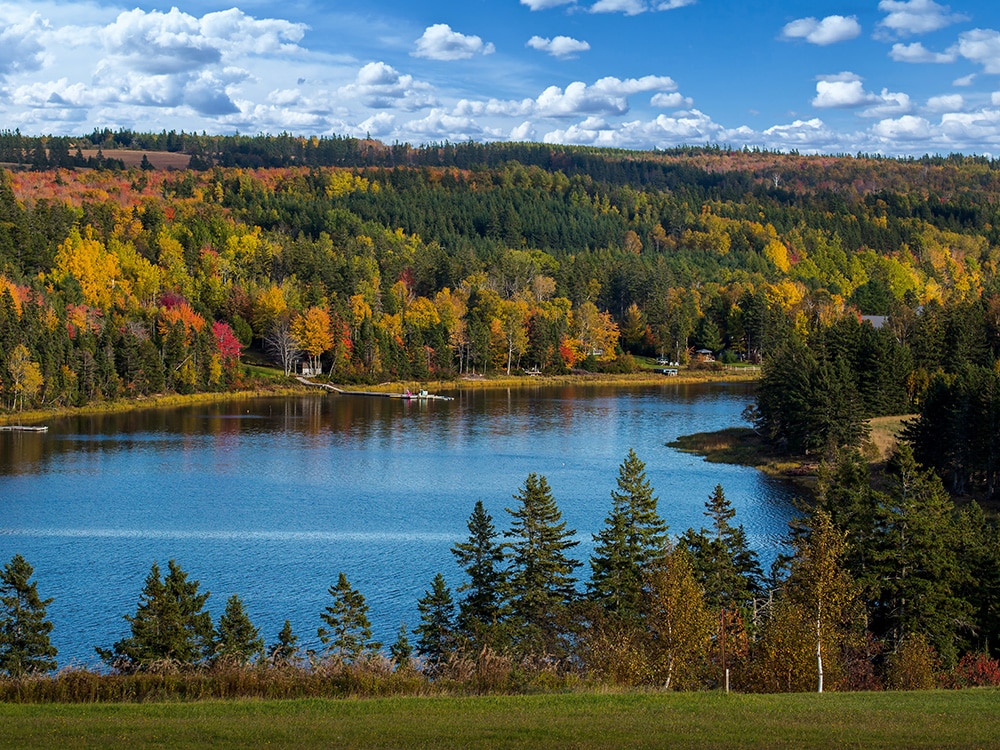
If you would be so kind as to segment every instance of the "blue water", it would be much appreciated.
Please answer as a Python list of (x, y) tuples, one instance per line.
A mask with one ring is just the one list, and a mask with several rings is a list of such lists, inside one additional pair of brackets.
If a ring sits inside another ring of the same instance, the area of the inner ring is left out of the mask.
[(94, 645), (109, 646), (129, 632), (122, 615), (133, 613), (152, 562), (174, 559), (212, 595), (207, 605), (217, 619), (229, 595), (238, 593), (269, 644), (288, 618), (304, 646), (315, 645), (320, 612), (331, 602), (327, 590), (341, 570), (366, 598), (376, 638), (391, 644), (402, 622), (418, 624), (416, 602), (440, 571), (453, 589), (463, 581), (448, 549), (468, 536), (466, 522), (476, 500), (482, 499), (499, 530), (507, 529), (512, 498), (532, 471), (546, 476), (569, 528), (577, 530), (576, 559), (586, 562), (592, 550), (591, 536), (603, 526), (621, 462), (634, 447), (660, 500), (659, 509), (675, 535), (704, 524), (704, 500), (721, 483), (765, 564), (774, 556), (791, 514), (791, 489), (748, 468), (711, 464), (664, 446), (678, 436), (736, 425), (751, 396), (744, 386), (668, 386), (640, 388), (561, 387), (457, 392), (452, 402), (408, 402), (377, 398), (316, 395), (52, 421), (48, 434), (0, 433), (0, 563), (20, 552), (33, 565), (41, 596), (55, 598), (49, 608), (60, 664), (95, 665)]

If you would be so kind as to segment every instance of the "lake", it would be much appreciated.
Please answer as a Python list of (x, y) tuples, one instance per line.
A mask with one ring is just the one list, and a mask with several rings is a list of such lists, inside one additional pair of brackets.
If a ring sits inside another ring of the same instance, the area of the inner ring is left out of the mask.
[[(746, 385), (666, 385), (636, 388), (572, 386), (454, 392), (455, 400), (426, 402), (317, 394), (53, 420), (47, 433), (0, 433), (0, 564), (19, 552), (33, 565), (41, 596), (55, 598), (48, 610), (60, 665), (95, 665), (95, 645), (110, 646), (129, 632), (122, 615), (133, 614), (152, 562), (174, 560), (211, 595), (207, 605), (217, 621), (230, 594), (238, 593), (269, 644), (288, 618), (303, 646), (315, 646), (320, 613), (332, 600), (327, 592), (341, 570), (367, 600), (375, 637), (389, 645), (404, 620), (411, 629), (419, 622), (416, 603), (439, 571), (453, 590), (463, 581), (449, 549), (468, 535), (466, 523), (476, 501), (482, 499), (500, 532), (509, 527), (507, 508), (531, 471), (546, 476), (569, 529), (576, 529), (575, 558), (587, 563), (594, 534), (603, 526), (620, 465), (631, 447), (643, 461), (672, 534), (704, 525), (703, 504), (717, 483), (723, 486), (766, 569), (786, 532), (794, 489), (748, 468), (713, 464), (666, 447), (676, 436), (736, 426), (753, 393)], [(586, 564), (577, 571), (582, 580), (590, 574)]]

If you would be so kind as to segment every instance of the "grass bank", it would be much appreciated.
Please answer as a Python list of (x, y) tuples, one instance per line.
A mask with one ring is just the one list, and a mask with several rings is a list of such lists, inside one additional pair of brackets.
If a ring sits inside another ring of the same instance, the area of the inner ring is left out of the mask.
[(51, 747), (257, 747), (474, 748), (708, 748), (715, 747), (822, 748), (867, 747), (932, 748), (983, 748), (1000, 746), (1000, 692), (993, 689), (930, 692), (758, 695), (703, 693), (579, 694), (453, 698), (421, 698), (72, 705), (0, 705), (0, 747), (20, 748)]

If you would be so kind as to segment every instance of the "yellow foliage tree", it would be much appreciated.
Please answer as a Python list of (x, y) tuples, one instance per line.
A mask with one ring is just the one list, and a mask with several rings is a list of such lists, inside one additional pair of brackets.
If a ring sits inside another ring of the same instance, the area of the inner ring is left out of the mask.
[(30, 351), (22, 344), (18, 344), (12, 351), (8, 359), (7, 365), (11, 378), (12, 407), (17, 410), (23, 409), (26, 400), (32, 400), (40, 390), (43, 383), (43, 379), (39, 365), (31, 359)]
[(296, 318), (292, 325), (292, 333), (300, 349), (310, 356), (313, 372), (318, 372), (320, 368), (320, 361), (322, 354), (331, 349), (335, 345), (331, 329), (331, 318), (325, 309), (315, 306), (308, 309), (305, 314)]
[(116, 296), (115, 288), (122, 280), (121, 270), (116, 256), (108, 252), (103, 243), (94, 237), (92, 231), (88, 229), (83, 236), (75, 227), (66, 239), (58, 248), (54, 262), (53, 277), (58, 281), (63, 281), (68, 277), (74, 278), (79, 284), (84, 300), (88, 305), (104, 310), (109, 310)]

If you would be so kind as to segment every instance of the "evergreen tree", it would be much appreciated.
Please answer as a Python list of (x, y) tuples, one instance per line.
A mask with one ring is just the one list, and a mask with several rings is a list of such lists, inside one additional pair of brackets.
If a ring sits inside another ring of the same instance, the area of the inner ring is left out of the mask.
[(441, 665), (455, 649), (454, 618), (454, 605), (451, 593), (442, 574), (438, 573), (433, 580), (431, 588), (418, 602), (421, 621), (415, 632), (418, 637), (416, 648), (417, 653), (426, 659), (433, 672)]
[(225, 610), (219, 621), (214, 644), (214, 657), (216, 661), (240, 664), (247, 664), (264, 651), (264, 641), (258, 629), (254, 626), (246, 612), (239, 596), (234, 593), (227, 601)]
[(283, 626), (277, 637), (277, 641), (268, 647), (268, 652), (273, 663), (283, 665), (289, 665), (294, 661), (298, 652), (298, 637), (293, 631), (290, 621), (286, 619)]
[(705, 592), (706, 601), (711, 607), (728, 609), (745, 608), (760, 591), (760, 582), (763, 576), (755, 552), (749, 548), (742, 525), (735, 526), (731, 523), (736, 514), (721, 485), (717, 485), (705, 504), (704, 515), (711, 519), (711, 528), (695, 532), (690, 528), (681, 538), (678, 545), (688, 551), (694, 571)]
[(362, 594), (351, 587), (344, 573), (340, 572), (336, 586), (329, 587), (328, 592), (334, 599), (333, 604), (326, 607), (320, 617), (329, 629), (322, 626), (317, 630), (320, 641), (342, 660), (350, 662), (377, 651), (382, 645), (371, 640), (371, 626), (367, 615), (368, 607)]
[(629, 619), (637, 617), (642, 608), (643, 590), (643, 573), (652, 562), (662, 556), (666, 543), (667, 525), (657, 513), (657, 501), (645, 472), (645, 465), (631, 448), (625, 460), (619, 467), (618, 489), (611, 493), (612, 507), (602, 530), (593, 536), (595, 547), (591, 560), (592, 578), (588, 584), (589, 596), (609, 613)]
[(53, 629), (52, 623), (45, 618), (46, 609), (53, 599), (40, 600), (37, 590), (37, 583), (30, 581), (34, 569), (20, 554), (16, 554), (0, 573), (0, 672), (4, 672), (13, 677), (20, 677), (26, 674), (55, 670), (57, 650), (50, 642), (49, 635)]
[(396, 640), (390, 647), (390, 657), (397, 670), (408, 667), (410, 664), (413, 654), (413, 648), (409, 641), (408, 632), (405, 622), (402, 622)]
[(532, 652), (543, 653), (556, 648), (556, 643), (565, 623), (562, 619), (567, 607), (576, 597), (574, 569), (581, 564), (565, 554), (579, 542), (571, 540), (576, 531), (567, 530), (545, 477), (530, 473), (523, 489), (512, 497), (520, 503), (516, 509), (507, 509), (514, 520), (504, 536), (514, 540), (508, 543), (510, 566), (509, 575), (510, 605), (520, 641)]
[(125, 619), (130, 623), (131, 636), (115, 643), (111, 649), (96, 648), (98, 654), (113, 668), (120, 671), (134, 671), (149, 667), (159, 662), (172, 662), (184, 665), (196, 664), (208, 657), (212, 650), (213, 628), (210, 614), (203, 609), (210, 593), (198, 593), (199, 581), (187, 581), (187, 574), (171, 559), (168, 564), (168, 574), (161, 579), (159, 566), (154, 562), (143, 589), (135, 615), (126, 615)]
[(469, 537), (467, 541), (455, 545), (451, 551), (458, 563), (468, 576), (468, 581), (459, 586), (457, 593), (467, 592), (459, 604), (457, 627), (461, 632), (474, 638), (485, 630), (497, 624), (503, 619), (505, 575), (503, 568), (504, 552), (502, 545), (496, 542), (498, 535), (493, 524), (493, 520), (480, 499), (476, 504), (468, 521)]

